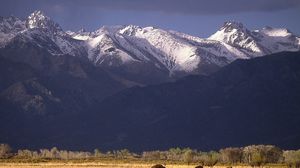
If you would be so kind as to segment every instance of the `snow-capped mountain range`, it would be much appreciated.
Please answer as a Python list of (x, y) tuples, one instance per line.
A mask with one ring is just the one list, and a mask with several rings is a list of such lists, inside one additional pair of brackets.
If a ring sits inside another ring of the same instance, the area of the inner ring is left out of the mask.
[(56, 23), (46, 16), (40, 11), (35, 11), (25, 21), (15, 17), (0, 18), (0, 48), (4, 48), (9, 45), (13, 44), (15, 40), (31, 43), (46, 50), (53, 55), (69, 55), (88, 58), (95, 66), (106, 67), (110, 69), (117, 68), (123, 68), (127, 70), (136, 65), (140, 68), (147, 67), (155, 68), (159, 71), (165, 72), (172, 76), (178, 73), (189, 74), (197, 73), (206, 74), (218, 68), (228, 64), (237, 59), (247, 59), (283, 51), (296, 51), (300, 50), (300, 38), (295, 35), (285, 28), (276, 28), (266, 27), (260, 30), (249, 31), (242, 23), (234, 22), (227, 22), (214, 34), (207, 38), (201, 38), (178, 32), (154, 27), (141, 27), (132, 25), (122, 26), (104, 26), (93, 32), (88, 32), (81, 30), (77, 32), (65, 31)]

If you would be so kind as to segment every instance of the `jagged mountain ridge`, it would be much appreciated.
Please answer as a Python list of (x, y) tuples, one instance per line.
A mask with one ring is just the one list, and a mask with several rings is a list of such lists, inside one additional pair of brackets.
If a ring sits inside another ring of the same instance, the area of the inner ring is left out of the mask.
[[(224, 26), (216, 33), (207, 39), (195, 37), (174, 31), (168, 31), (152, 27), (141, 27), (132, 25), (126, 26), (104, 27), (95, 32), (87, 32), (71, 33), (72, 37), (77, 39), (81, 39), (88, 42), (92, 47), (96, 44), (109, 44), (102, 41), (116, 42), (115, 44), (103, 47), (103, 53), (100, 51), (94, 53), (90, 51), (89, 58), (97, 64), (102, 64), (106, 57), (118, 55), (123, 63), (137, 61), (147, 62), (152, 57), (157, 61), (165, 67), (171, 72), (181, 71), (189, 73), (193, 73), (200, 67), (201, 63), (212, 64), (221, 67), (239, 58), (246, 59), (283, 51), (298, 51), (300, 42), (299, 38), (292, 34), (287, 29), (265, 28), (261, 30), (250, 31), (244, 27), (241, 23), (231, 22), (226, 22)], [(91, 51), (96, 51), (94, 46)], [(281, 33), (274, 33), (281, 30)], [(122, 53), (122, 47), (125, 52)], [(116, 53), (121, 50), (120, 54)]]
[(279, 52), (286, 51), (295, 51), (299, 50), (299, 37), (297, 37), (293, 34), (286, 28), (272, 28), (267, 26), (260, 30), (249, 31), (243, 24), (235, 22), (225, 22), (222, 28), (214, 34), (207, 38), (213, 40), (222, 41), (239, 49), (245, 54), (253, 57), (266, 55)]
[[(105, 26), (93, 32), (87, 32), (82, 30), (78, 32), (63, 31), (61, 27), (40, 11), (35, 11), (24, 21), (15, 17), (1, 18), (0, 27), (0, 46), (4, 48), (9, 45), (13, 45), (15, 41), (22, 41), (26, 43), (33, 43), (37, 46), (47, 49), (52, 55), (61, 55), (66, 54), (75, 56), (88, 58), (94, 65), (102, 67), (120, 76), (126, 75), (130, 74), (129, 80), (134, 80), (149, 71), (153, 72), (146, 76), (157, 74), (159, 80), (180, 74), (208, 74), (225, 65), (239, 58), (246, 59), (282, 51), (298, 51), (300, 46), (300, 41), (298, 37), (290, 32), (286, 29), (277, 29), (268, 27), (261, 30), (250, 31), (240, 23), (234, 22), (226, 22), (222, 28), (207, 39), (191, 36), (180, 32), (165, 30), (153, 27), (141, 27), (132, 25), (124, 26)], [(143, 80), (136, 80), (143, 83)], [(153, 81), (158, 80), (154, 77)]]
[(0, 23), (0, 38), (1, 36), (0, 44), (1, 48), (5, 48), (6, 46), (11, 45), (16, 41), (21, 41), (25, 43), (31, 43), (41, 48), (45, 48), (47, 50), (53, 55), (62, 55), (67, 54), (75, 56), (86, 56), (83, 42), (74, 39), (64, 32), (60, 26), (42, 13), (41, 11), (36, 11), (30, 15), (26, 20), (21, 20), (18, 18), (13, 16), (6, 18), (1, 18)]

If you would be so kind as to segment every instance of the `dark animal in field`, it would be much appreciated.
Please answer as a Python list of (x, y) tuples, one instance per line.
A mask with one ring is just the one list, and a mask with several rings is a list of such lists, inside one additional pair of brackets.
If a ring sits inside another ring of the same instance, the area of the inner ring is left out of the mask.
[(196, 168), (203, 168), (203, 166), (199, 165), (199, 166), (194, 167)]
[(155, 164), (157, 165), (154, 165), (150, 168), (166, 168), (166, 167), (160, 164)]

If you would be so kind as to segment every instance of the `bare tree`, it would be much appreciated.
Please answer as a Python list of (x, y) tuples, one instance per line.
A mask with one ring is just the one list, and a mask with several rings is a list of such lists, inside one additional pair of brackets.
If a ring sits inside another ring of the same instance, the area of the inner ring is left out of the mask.
[(199, 162), (203, 165), (212, 167), (218, 163), (220, 156), (221, 155), (217, 152), (213, 151), (209, 152), (202, 152), (198, 158), (198, 162)]
[(279, 148), (272, 145), (253, 145), (245, 147), (244, 146), (243, 153), (244, 162), (247, 163), (252, 166), (259, 166), (263, 165), (267, 163), (276, 163), (281, 159), (282, 155), (282, 150)]
[(284, 151), (283, 155), (284, 157), (284, 161), (287, 165), (288, 164), (289, 167), (295, 166), (295, 168), (299, 168), (300, 166), (300, 150), (291, 150), (289, 151)]
[(240, 163), (242, 160), (242, 156), (243, 154), (242, 149), (238, 148), (230, 148), (232, 147), (228, 148), (222, 149), (220, 151), (220, 158), (223, 163), (228, 163), (233, 164)]
[(10, 153), (11, 151), (11, 147), (7, 144), (0, 144), (0, 158), (5, 158), (9, 157), (11, 153)]

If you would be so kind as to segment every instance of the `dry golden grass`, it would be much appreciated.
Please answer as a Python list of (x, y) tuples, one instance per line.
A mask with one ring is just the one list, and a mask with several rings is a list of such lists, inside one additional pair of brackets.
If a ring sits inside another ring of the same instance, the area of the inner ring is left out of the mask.
[[(57, 167), (62, 168), (95, 168), (149, 168), (154, 164), (145, 164), (139, 163), (141, 164), (133, 163), (122, 163), (124, 164), (119, 163), (113, 164), (115, 163), (0, 163), (0, 168), (59, 168)], [(193, 168), (196, 166), (180, 165), (166, 165), (167, 168)]]
[[(154, 164), (138, 163), (103, 163), (99, 162), (81, 163), (74, 163), (70, 162), (62, 163), (58, 162), (56, 163), (51, 162), (47, 163), (0, 163), (0, 168), (150, 168)], [(164, 166), (167, 168), (193, 168), (197, 165), (183, 165), (175, 164), (177, 165), (172, 164), (168, 164)], [(278, 166), (264, 166), (264, 168), (274, 168), (272, 167), (281, 168), (286, 168), (286, 166), (280, 166), (276, 165)], [(252, 167), (246, 166), (234, 166), (231, 168), (250, 168)], [(214, 168), (227, 168), (227, 166), (214, 166)], [(208, 168), (210, 167), (206, 167), (204, 168)]]

